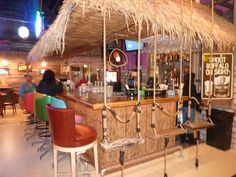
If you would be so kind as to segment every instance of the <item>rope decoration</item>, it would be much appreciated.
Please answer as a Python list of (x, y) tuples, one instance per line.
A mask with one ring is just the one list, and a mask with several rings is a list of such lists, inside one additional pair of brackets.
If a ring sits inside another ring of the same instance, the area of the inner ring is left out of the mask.
[(168, 111), (158, 103), (155, 103), (156, 107), (164, 114), (169, 117), (174, 117), (178, 115), (182, 110), (182, 101), (181, 101), (178, 107), (178, 109), (175, 113), (171, 113)]
[[(190, 55), (190, 59), (189, 64), (190, 62), (189, 79), (189, 93), (188, 110), (187, 119), (190, 120), (191, 114), (191, 107), (192, 101), (190, 100), (194, 100), (198, 105), (200, 105), (199, 101), (194, 97), (191, 97), (191, 85), (192, 79), (191, 75), (192, 71), (191, 67), (192, 55), (192, 38), (190, 38), (190, 49), (189, 53)], [(210, 76), (209, 81), (210, 79), (209, 86), (209, 91), (210, 89), (208, 96), (207, 102), (208, 112), (208, 117), (207, 119), (212, 123), (213, 123), (211, 119), (209, 118), (211, 115), (211, 101), (212, 91), (211, 93), (212, 88), (210, 87), (212, 87), (211, 83), (212, 79), (212, 60), (210, 60)], [(211, 26), (211, 37), (210, 54), (210, 58), (212, 58), (213, 47), (214, 45), (213, 37), (214, 21), (214, 0), (212, 0), (211, 3), (212, 8), (211, 11), (211, 19), (212, 17)], [(192, 24), (193, 6), (192, 1), (190, 1), (191, 15), (191, 26)]]
[(105, 105), (102, 111), (102, 126), (103, 134), (102, 132), (103, 138), (103, 143), (107, 144), (107, 120), (106, 115), (107, 111), (106, 113), (106, 108)]
[(214, 0), (212, 0), (211, 7), (212, 5), (212, 9), (211, 13), (212, 11), (211, 16), (212, 14), (211, 18), (212, 16), (211, 31), (211, 39), (210, 54), (210, 59), (211, 57), (210, 64), (210, 76), (209, 80), (210, 80), (209, 84), (209, 88), (210, 90), (208, 96), (207, 104), (208, 108), (208, 115), (210, 118), (211, 114), (211, 104), (212, 88), (211, 82), (212, 80), (212, 71), (211, 73), (212, 69), (212, 55), (214, 44), (213, 36), (214, 24)]
[[(187, 119), (190, 120), (191, 114), (191, 103), (192, 105), (191, 97), (191, 93), (192, 95), (191, 90), (192, 76), (191, 72), (192, 74), (192, 39), (190, 36), (190, 44), (189, 42), (190, 47), (188, 48), (190, 48), (189, 55), (189, 84), (188, 82), (189, 86), (189, 93), (188, 108), (187, 115)], [(193, 13), (193, 5), (192, 0), (190, 0), (190, 5), (191, 19), (190, 24), (192, 27)]]
[(139, 109), (138, 108), (141, 104), (140, 105), (140, 101), (139, 103), (135, 105), (132, 112), (130, 116), (127, 120), (122, 120), (119, 115), (117, 115), (116, 111), (110, 107), (106, 106), (105, 108), (110, 112), (115, 119), (121, 123), (129, 123), (132, 118), (138, 113), (141, 113)]
[[(152, 118), (151, 127), (156, 135), (157, 135), (155, 127), (156, 127), (156, 122), (155, 124), (156, 119), (155, 115), (156, 107), (164, 114), (169, 117), (174, 117), (180, 114), (182, 111), (183, 104), (182, 99), (182, 68), (183, 48), (183, 27), (182, 30), (182, 34), (180, 46), (180, 81), (179, 96), (178, 105), (178, 109), (175, 113), (171, 113), (163, 107), (158, 103), (157, 104), (155, 99), (156, 97), (155, 89), (156, 91), (156, 64), (157, 46), (157, 32), (155, 32), (154, 41), (154, 66), (153, 79), (154, 77), (153, 90), (154, 90), (153, 95), (152, 113)], [(183, 4), (182, 0), (181, 1), (181, 23), (183, 23), (183, 10), (182, 8)], [(156, 6), (156, 4), (154, 4), (154, 9)], [(178, 127), (180, 121), (178, 121)], [(181, 125), (180, 127), (182, 127)]]
[[(126, 120), (123, 120), (116, 112), (116, 111), (107, 105), (107, 92), (106, 85), (107, 87), (106, 78), (106, 66), (107, 68), (106, 61), (106, 11), (104, 11), (103, 14), (103, 56), (104, 84), (104, 93), (103, 97), (104, 107), (102, 111), (102, 120), (103, 140), (101, 144), (100, 142), (100, 147), (106, 152), (118, 150), (122, 150), (120, 154), (120, 162), (122, 166), (122, 174), (124, 169), (123, 163), (124, 159), (124, 148), (143, 143), (144, 141), (141, 136), (140, 119), (141, 110), (140, 97), (140, 72), (138, 72), (138, 99), (137, 103), (134, 107), (130, 117)], [(124, 131), (124, 137), (120, 139), (118, 139), (112, 142), (108, 142), (108, 137), (107, 118), (107, 111), (111, 112), (112, 117), (116, 119), (119, 123), (125, 123), (125, 124), (129, 123), (131, 119), (137, 115), (136, 122), (136, 129), (137, 137), (131, 138), (126, 138), (125, 133), (127, 131)], [(141, 23), (139, 23), (139, 27), (138, 40), (139, 41), (138, 46), (139, 50), (138, 51), (138, 71), (140, 71), (140, 48), (141, 28)]]
[[(167, 116), (171, 117), (179, 115), (181, 113), (183, 105), (182, 99), (183, 85), (182, 81), (183, 61), (183, 32), (184, 34), (183, 27), (183, 0), (181, 0), (181, 8), (180, 12), (181, 18), (181, 31), (182, 29), (180, 40), (180, 71), (179, 78), (180, 76), (179, 83), (180, 81), (179, 92), (178, 109), (175, 113), (171, 113), (163, 108), (160, 104), (156, 103), (155, 102), (155, 90), (153, 96), (154, 103), (160, 111), (166, 115)], [(155, 64), (154, 71), (154, 75), (155, 73), (156, 61), (155, 57), (156, 47), (156, 41), (155, 41), (154, 46), (154, 66)], [(154, 81), (154, 91), (155, 89), (155, 85), (156, 83), (154, 79)], [(156, 40), (156, 32), (155, 34), (155, 40)], [(155, 74), (154, 77), (155, 79)], [(178, 122), (180, 122), (179, 120)]]
[[(128, 62), (128, 58), (126, 54), (120, 49), (118, 48), (114, 48), (116, 49), (113, 49), (109, 56), (109, 62), (111, 66), (112, 64), (112, 66), (117, 68), (125, 66)], [(112, 62), (112, 56), (115, 51), (116, 53), (116, 51), (120, 52), (120, 54), (121, 52), (124, 57), (124, 60), (126, 61), (122, 62), (120, 60), (121, 64), (116, 64)]]

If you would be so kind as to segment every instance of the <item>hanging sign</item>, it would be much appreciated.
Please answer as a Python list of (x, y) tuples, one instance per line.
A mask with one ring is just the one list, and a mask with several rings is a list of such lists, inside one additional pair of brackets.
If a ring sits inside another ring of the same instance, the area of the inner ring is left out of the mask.
[[(233, 83), (233, 54), (231, 53), (212, 53), (212, 55), (209, 53), (205, 53), (202, 57), (202, 88), (201, 95), (203, 99), (207, 99), (209, 94), (211, 94), (211, 98), (216, 100), (219, 99), (231, 99), (232, 97)], [(210, 78), (210, 74), (211, 76), (211, 81)]]
[(18, 72), (23, 72), (27, 71), (31, 72), (32, 70), (32, 65), (28, 64), (30, 65), (26, 64), (18, 64)]

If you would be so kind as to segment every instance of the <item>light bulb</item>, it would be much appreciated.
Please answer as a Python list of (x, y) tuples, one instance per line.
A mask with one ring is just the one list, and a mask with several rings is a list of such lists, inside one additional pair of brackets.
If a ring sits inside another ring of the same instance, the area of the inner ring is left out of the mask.
[(42, 61), (41, 65), (42, 67), (46, 67), (47, 65), (48, 64), (44, 61)]
[(18, 34), (21, 38), (25, 39), (28, 38), (29, 35), (29, 31), (27, 27), (23, 26), (22, 26), (21, 27), (20, 26), (18, 30)]
[(7, 67), (8, 63), (9, 62), (5, 59), (2, 60), (2, 65), (3, 67)]
[(113, 54), (114, 57), (116, 62), (118, 63), (122, 60), (121, 59), (119, 55), (118, 52), (115, 51)]

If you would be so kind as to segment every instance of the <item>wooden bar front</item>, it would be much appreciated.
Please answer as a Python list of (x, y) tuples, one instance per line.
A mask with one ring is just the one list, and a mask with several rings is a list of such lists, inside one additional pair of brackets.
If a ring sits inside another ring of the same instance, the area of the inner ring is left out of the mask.
[[(102, 117), (103, 99), (102, 95), (90, 95), (86, 94), (82, 95), (67, 95), (63, 94), (65, 95), (60, 95), (60, 98), (64, 99), (69, 107), (75, 109), (76, 113), (82, 115), (84, 119), (83, 123), (95, 128), (97, 132), (98, 136), (98, 144), (100, 145), (102, 138)], [(156, 153), (164, 148), (164, 142), (163, 138), (156, 140), (149, 139), (144, 135), (151, 131), (151, 112), (152, 102), (153, 102), (151, 98), (141, 99), (141, 133), (144, 140), (144, 143), (125, 149), (125, 161), (132, 159), (142, 158), (147, 155), (154, 153)], [(108, 112), (107, 117), (108, 142), (123, 138), (128, 138), (137, 137), (136, 130), (136, 117), (131, 120), (129, 124), (120, 123), (115, 119), (112, 116), (110, 112)], [(132, 112), (137, 100), (132, 100), (125, 96), (116, 96), (108, 99), (108, 106), (113, 108), (119, 116), (123, 119), (128, 119)], [(109, 166), (115, 165), (119, 163), (119, 151), (108, 152), (104, 153), (100, 147), (98, 148), (99, 164), (99, 168), (104, 169), (109, 168)], [(165, 115), (160, 111), (156, 108), (156, 130), (163, 130), (173, 128), (176, 126), (176, 117), (169, 117)], [(157, 97), (156, 102), (160, 103), (165, 109), (172, 113), (176, 112), (176, 102), (178, 101), (178, 97)], [(175, 146), (175, 140), (174, 136), (170, 138), (169, 146)], [(183, 99), (187, 99), (187, 97), (183, 97)]]

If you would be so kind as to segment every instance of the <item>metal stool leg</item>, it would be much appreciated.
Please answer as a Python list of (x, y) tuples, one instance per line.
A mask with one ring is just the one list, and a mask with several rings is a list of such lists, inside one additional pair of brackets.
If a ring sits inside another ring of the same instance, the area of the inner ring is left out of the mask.
[(167, 148), (169, 141), (169, 137), (164, 137), (165, 142), (165, 146), (164, 159), (164, 177), (168, 177), (167, 172), (166, 166), (167, 162)]
[(195, 167), (198, 168), (199, 166), (198, 152), (199, 142), (199, 130), (197, 130), (194, 138), (196, 142), (196, 154)]
[(72, 177), (76, 177), (76, 156), (75, 158), (76, 154), (75, 152), (71, 152), (71, 169)]
[(53, 154), (54, 164), (54, 177), (57, 177), (58, 176), (57, 172), (58, 174), (58, 170), (57, 157), (58, 153), (56, 149), (54, 148), (53, 147), (53, 152), (54, 156)]
[(98, 154), (97, 145), (97, 141), (95, 145), (94, 146), (94, 150), (93, 148), (94, 154), (94, 158), (95, 172), (95, 176), (98, 177), (99, 177), (99, 173), (98, 162)]

